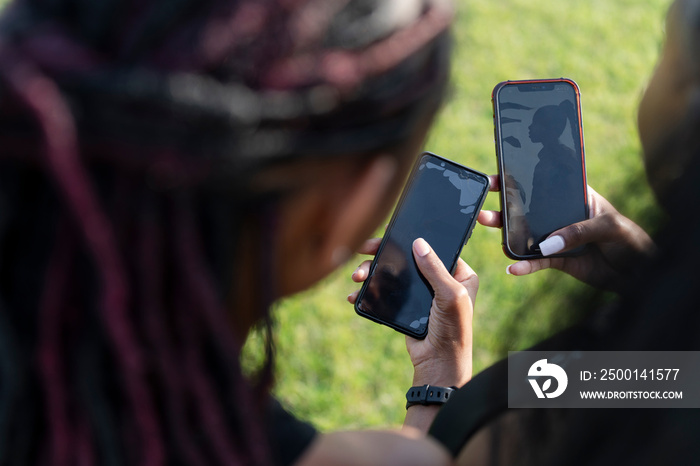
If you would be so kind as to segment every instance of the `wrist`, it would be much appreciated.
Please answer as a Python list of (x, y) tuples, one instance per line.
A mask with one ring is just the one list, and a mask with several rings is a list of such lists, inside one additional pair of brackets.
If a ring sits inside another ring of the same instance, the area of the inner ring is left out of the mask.
[(446, 403), (457, 388), (456, 386), (448, 387), (425, 384), (421, 386), (414, 386), (409, 389), (406, 394), (406, 401), (407, 399), (406, 409), (417, 405), (428, 406), (433, 405), (440, 406)]
[(455, 387), (444, 387), (438, 386), (424, 385), (411, 387), (406, 394), (406, 398), (407, 402), (406, 407), (407, 410), (404, 425), (404, 427), (411, 427), (416, 428), (425, 433), (427, 433), (438, 412), (444, 403), (447, 402), (454, 392)]
[(414, 367), (413, 386), (422, 386), (427, 384), (435, 386), (454, 387), (461, 387), (471, 379), (471, 362), (460, 364), (457, 363), (448, 365), (444, 364), (436, 364), (435, 361), (428, 361), (425, 365), (419, 364)]
[(403, 426), (405, 428), (414, 428), (424, 433), (427, 433), (441, 407), (438, 405), (416, 405), (411, 407), (406, 411), (406, 415)]

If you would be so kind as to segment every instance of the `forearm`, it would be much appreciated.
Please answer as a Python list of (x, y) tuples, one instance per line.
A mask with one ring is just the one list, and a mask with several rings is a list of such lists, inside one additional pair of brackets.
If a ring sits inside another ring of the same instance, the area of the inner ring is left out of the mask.
[(383, 431), (372, 431), (338, 432), (319, 435), (308, 450), (295, 465), (299, 466), (356, 465), (366, 466), (373, 465), (381, 466), (390, 465), (415, 466), (432, 465), (446, 465), (451, 464), (449, 453), (439, 444), (435, 441), (422, 435), (414, 429), (405, 429), (401, 432)]
[(416, 429), (425, 434), (427, 433), (441, 406), (442, 405), (416, 405), (411, 407), (406, 411), (406, 415), (403, 426), (404, 429)]
[[(445, 371), (443, 365), (437, 364), (433, 364), (428, 371), (418, 370), (414, 374), (413, 383), (413, 387), (421, 387), (427, 384), (433, 387), (460, 387), (467, 383), (471, 377), (471, 352), (467, 350), (463, 358), (458, 358), (458, 360), (462, 360), (461, 364), (457, 364), (458, 368)], [(431, 404), (425, 405), (417, 404), (408, 408), (404, 422), (404, 428), (414, 428), (419, 430), (424, 433), (427, 433), (442, 404)]]

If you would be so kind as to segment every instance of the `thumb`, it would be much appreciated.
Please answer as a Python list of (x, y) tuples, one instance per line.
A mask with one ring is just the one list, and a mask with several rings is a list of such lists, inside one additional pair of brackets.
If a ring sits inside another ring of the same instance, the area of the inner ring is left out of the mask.
[(619, 226), (615, 224), (615, 217), (608, 215), (603, 215), (579, 222), (568, 226), (554, 232), (546, 239), (539, 244), (540, 250), (544, 256), (552, 255), (564, 251), (578, 248), (590, 243), (603, 242), (615, 239)]
[(453, 278), (437, 255), (423, 238), (418, 238), (413, 243), (413, 248), (414, 256), (420, 271), (428, 281), (435, 292), (441, 287), (444, 282)]
[(434, 290), (434, 299), (431, 308), (429, 331), (427, 339), (436, 344), (444, 344), (458, 341), (465, 345), (471, 345), (471, 320), (473, 312), (473, 304), (468, 287), (472, 289), (475, 296), (479, 281), (474, 273), (464, 264), (460, 273), (459, 266), (457, 272), (465, 276), (464, 283), (460, 283), (456, 278), (451, 275), (437, 255), (423, 238), (419, 238), (413, 242), (414, 257), (420, 271)]
[(435, 252), (423, 238), (419, 238), (414, 241), (413, 246), (414, 256), (419, 269), (433, 289), (438, 308), (443, 311), (447, 311), (456, 306), (463, 296), (469, 292), (451, 275)]

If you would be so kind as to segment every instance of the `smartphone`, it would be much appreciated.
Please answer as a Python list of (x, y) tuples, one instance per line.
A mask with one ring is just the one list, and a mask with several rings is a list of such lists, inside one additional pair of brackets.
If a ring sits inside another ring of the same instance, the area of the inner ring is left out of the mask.
[(448, 270), (453, 273), (463, 246), (470, 236), (489, 188), (489, 179), (486, 175), (429, 152), (424, 152), (419, 158), (413, 168), (369, 271), (355, 304), (355, 310), (359, 315), (419, 339), (426, 338), (430, 311), (434, 292), (419, 270), (412, 253), (412, 245), (415, 239), (422, 237), (429, 243)]
[(588, 218), (588, 201), (579, 87), (570, 78), (510, 81), (502, 82), (495, 86), (492, 95), (494, 114), (495, 142), (500, 177), (501, 207), (503, 218), (503, 250), (510, 258), (519, 260), (543, 257), (538, 245), (553, 231)]

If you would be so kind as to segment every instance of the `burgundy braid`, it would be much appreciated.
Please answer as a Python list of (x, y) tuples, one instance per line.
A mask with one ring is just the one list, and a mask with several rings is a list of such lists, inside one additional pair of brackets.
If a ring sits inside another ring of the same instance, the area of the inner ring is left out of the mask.
[(50, 444), (51, 458), (56, 466), (64, 466), (70, 464), (70, 448), (73, 429), (69, 422), (66, 410), (68, 405), (67, 382), (65, 378), (66, 371), (64, 366), (63, 347), (60, 337), (64, 329), (62, 322), (67, 284), (72, 269), (71, 264), (74, 247), (71, 243), (66, 227), (62, 225), (59, 230), (48, 267), (45, 281), (46, 285), (40, 304), (40, 342), (38, 350), (40, 371), (43, 378), (46, 403), (49, 414)]
[(155, 359), (164, 384), (169, 388), (165, 392), (167, 411), (172, 417), (169, 423), (174, 432), (175, 441), (189, 462), (196, 466), (204, 466), (206, 462), (203, 454), (193, 440), (191, 433), (186, 430), (185, 412), (186, 404), (185, 387), (187, 379), (180, 370), (178, 356), (175, 352), (164, 322), (168, 321), (162, 305), (161, 294), (164, 290), (163, 279), (163, 272), (166, 268), (163, 259), (162, 230), (158, 221), (157, 211), (152, 195), (145, 198), (139, 226), (140, 235), (138, 248), (140, 277), (143, 310), (147, 336), (153, 345), (156, 352)]
[[(231, 368), (227, 375), (238, 378), (232, 385), (236, 392), (228, 395), (235, 398), (236, 406), (240, 408), (240, 417), (249, 423), (240, 433), (247, 438), (256, 464), (270, 464), (270, 459), (265, 446), (267, 442), (262, 432), (260, 423), (256, 422), (260, 413), (255, 411), (256, 401), (248, 389), (249, 385), (243, 381), (241, 371), (238, 365), (241, 345), (228, 330), (230, 324), (226, 317), (226, 312), (212, 285), (214, 281), (209, 270), (202, 261), (203, 254), (201, 240), (196, 233), (191, 203), (183, 202), (178, 207), (176, 231), (176, 242), (180, 254), (183, 259), (183, 273), (184, 283), (193, 300), (190, 304), (200, 306), (202, 312), (197, 314), (203, 318), (203, 323), (224, 356), (224, 360)], [(197, 390), (204, 408), (205, 418), (209, 427), (215, 430), (220, 422), (217, 412), (222, 407), (213, 405), (213, 397), (207, 395), (210, 390), (202, 372), (198, 373), (196, 362), (191, 360), (191, 368), (197, 375)], [(195, 345), (194, 348), (200, 349), (202, 345)], [(267, 315), (267, 307), (262, 312)], [(194, 325), (187, 327), (192, 331)], [(196, 356), (191, 355), (196, 361)], [(218, 448), (224, 448), (223, 444)]]
[(75, 464), (79, 466), (91, 466), (96, 463), (94, 456), (93, 444), (91, 436), (91, 432), (89, 424), (85, 417), (81, 417), (78, 424), (76, 443), (76, 459)]
[[(232, 432), (227, 427), (223, 419), (223, 408), (217, 401), (217, 397), (212, 389), (202, 362), (201, 347), (203, 342), (197, 319), (193, 314), (180, 307), (177, 313), (180, 334), (183, 339), (183, 367), (198, 407), (196, 415), (202, 425), (203, 429), (211, 443), (212, 450), (217, 456), (221, 464), (244, 464), (244, 460), (232, 447), (230, 442), (234, 437)], [(192, 304), (191, 302), (183, 297), (182, 303)], [(187, 310), (192, 309), (188, 305)], [(182, 290), (184, 294), (187, 290)]]
[[(100, 209), (85, 172), (78, 158), (75, 130), (70, 112), (66, 106), (56, 85), (6, 49), (0, 56), (0, 70), (9, 87), (36, 117), (44, 137), (46, 162), (53, 173), (70, 209), (75, 216), (102, 277), (102, 303), (108, 328), (119, 362), (122, 367), (134, 417), (144, 445), (141, 461), (144, 465), (163, 464), (163, 449), (153, 407), (150, 401), (143, 377), (144, 371), (143, 360), (126, 312), (127, 289), (124, 269), (114, 241), (108, 219)], [(57, 461), (63, 460), (59, 455)]]

